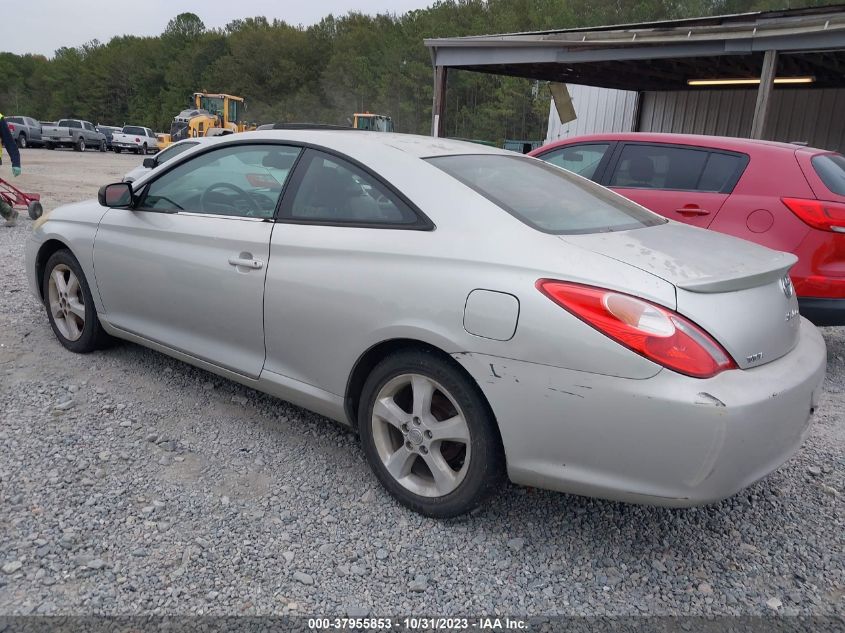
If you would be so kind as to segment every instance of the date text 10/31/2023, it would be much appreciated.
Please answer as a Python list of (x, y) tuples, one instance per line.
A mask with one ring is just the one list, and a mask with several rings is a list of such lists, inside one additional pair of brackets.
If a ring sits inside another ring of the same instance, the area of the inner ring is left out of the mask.
[(385, 632), (397, 631), (434, 630), (452, 631), (467, 630), (492, 631), (527, 630), (527, 621), (516, 618), (484, 617), (473, 618), (455, 617), (423, 617), (381, 618), (365, 617), (361, 618), (341, 617), (331, 618), (308, 618), (308, 628), (315, 631), (324, 630), (373, 630)]

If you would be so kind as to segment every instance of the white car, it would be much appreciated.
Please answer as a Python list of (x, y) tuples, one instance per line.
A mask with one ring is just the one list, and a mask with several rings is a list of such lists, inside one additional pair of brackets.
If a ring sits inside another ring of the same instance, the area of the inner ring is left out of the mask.
[(149, 128), (137, 126), (125, 126), (121, 132), (113, 134), (112, 139), (112, 148), (117, 154), (125, 150), (138, 154), (138, 153), (145, 154), (158, 151), (158, 141), (155, 133)]

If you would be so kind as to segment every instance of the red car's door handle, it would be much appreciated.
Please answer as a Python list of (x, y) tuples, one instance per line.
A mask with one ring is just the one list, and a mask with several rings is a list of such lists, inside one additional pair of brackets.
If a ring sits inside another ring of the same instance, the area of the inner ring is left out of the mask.
[(688, 217), (708, 215), (710, 212), (695, 205), (687, 205), (681, 208), (676, 209), (676, 213)]

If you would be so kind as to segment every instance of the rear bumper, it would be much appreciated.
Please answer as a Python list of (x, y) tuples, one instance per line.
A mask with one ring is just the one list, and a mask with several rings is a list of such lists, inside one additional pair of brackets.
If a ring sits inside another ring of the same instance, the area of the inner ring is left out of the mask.
[(142, 146), (134, 143), (116, 142), (112, 141), (112, 146), (116, 148), (133, 150), (138, 149)]
[(465, 353), (456, 357), (478, 381), (497, 417), (507, 458), (509, 476), (514, 483), (624, 501), (669, 506), (694, 506), (727, 498), (773, 471), (801, 447), (825, 376), (826, 352), (824, 341), (816, 328), (802, 319), (799, 343), (788, 355), (755, 369), (726, 371), (711, 379), (692, 379), (665, 369), (650, 379), (632, 380)]
[(818, 326), (836, 326), (845, 325), (845, 299), (817, 298), (798, 298), (800, 312), (803, 316)]

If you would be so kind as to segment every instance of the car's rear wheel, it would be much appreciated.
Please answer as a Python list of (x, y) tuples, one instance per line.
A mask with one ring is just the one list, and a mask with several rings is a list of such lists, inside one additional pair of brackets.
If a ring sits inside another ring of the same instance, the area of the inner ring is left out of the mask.
[(122, 148), (114, 147), (113, 149), (115, 153), (120, 154), (122, 150), (120, 149)]
[(79, 137), (75, 146), (76, 150), (80, 152), (84, 152), (86, 148), (85, 140), (81, 137)]
[(46, 149), (50, 150), (54, 150), (55, 149), (55, 145), (54, 144), (49, 142), (45, 142), (45, 145)]
[(101, 141), (99, 149), (100, 152), (106, 152), (107, 148), (106, 141), (104, 140), (102, 141)]
[(25, 134), (21, 133), (18, 138), (16, 143), (17, 145), (20, 149), (24, 149), (28, 147), (27, 142), (27, 137)]
[(447, 360), (427, 351), (409, 350), (387, 358), (373, 369), (363, 388), (359, 413), (359, 429), (364, 450), (370, 464), (382, 484), (402, 504), (424, 515), (441, 518), (453, 517), (471, 511), (490, 497), (500, 485), (504, 471), (504, 455), (496, 425), (486, 403), (475, 385)]
[(79, 263), (69, 250), (59, 250), (50, 257), (45, 267), (42, 282), (42, 294), (51, 326), (60, 343), (69, 350), (78, 353), (87, 353), (100, 348), (109, 340), (98, 319), (89, 286)]

